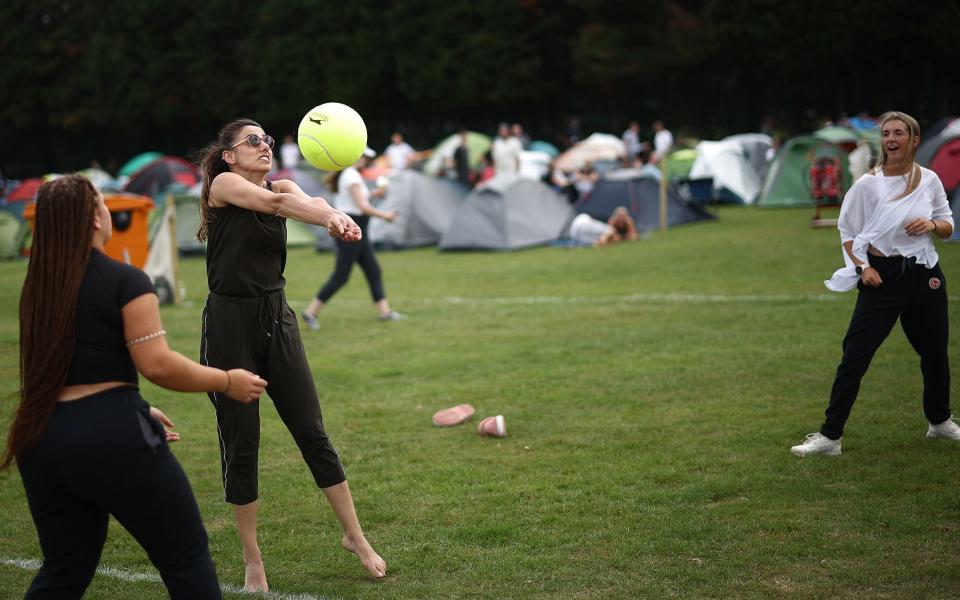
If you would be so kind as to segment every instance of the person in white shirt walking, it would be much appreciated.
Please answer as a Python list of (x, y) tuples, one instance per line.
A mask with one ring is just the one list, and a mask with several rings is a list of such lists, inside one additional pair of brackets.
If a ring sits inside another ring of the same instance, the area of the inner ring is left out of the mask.
[(359, 264), (366, 278), (372, 298), (377, 308), (379, 321), (393, 321), (407, 318), (402, 314), (392, 310), (385, 294), (381, 268), (376, 258), (373, 245), (368, 236), (369, 219), (374, 217), (393, 222), (397, 216), (396, 211), (383, 211), (375, 207), (369, 200), (371, 196), (382, 196), (385, 192), (385, 187), (370, 191), (363, 179), (360, 172), (377, 153), (367, 147), (363, 154), (354, 165), (331, 174), (327, 181), (328, 186), (336, 191), (334, 207), (350, 216), (359, 227), (362, 235), (359, 241), (344, 241), (336, 238), (336, 260), (334, 270), (316, 295), (300, 315), (310, 330), (320, 329), (317, 314), (330, 299), (349, 279), (354, 263)]
[(523, 150), (521, 143), (517, 138), (511, 136), (509, 124), (505, 123), (501, 123), (498, 128), (498, 135), (492, 143), (491, 153), (494, 166), (494, 170), (497, 175), (508, 173), (518, 174), (520, 169), (520, 156)]
[(658, 120), (653, 123), (653, 129), (655, 133), (654, 138), (654, 148), (653, 163), (657, 164), (664, 159), (672, 147), (674, 142), (674, 137), (670, 130), (665, 127), (663, 121)]
[(921, 132), (915, 119), (901, 112), (888, 112), (880, 118), (881, 154), (877, 167), (853, 185), (843, 200), (839, 221), (845, 266), (824, 283), (831, 291), (847, 291), (856, 287), (859, 291), (856, 305), (843, 345), (843, 356), (836, 373), (823, 426), (790, 451), (799, 457), (815, 454), (840, 455), (844, 427), (872, 357), (898, 320), (914, 350), (920, 355), (923, 380), (923, 408), (928, 424), (927, 437), (942, 437), (960, 441), (960, 426), (952, 420), (949, 397), (948, 318), (946, 283), (931, 236), (949, 239), (955, 225), (942, 183), (935, 173), (914, 163)]
[(414, 148), (405, 142), (401, 133), (397, 132), (391, 136), (391, 144), (385, 149), (384, 153), (392, 170), (397, 171), (407, 168), (411, 157), (415, 152)]
[(285, 170), (292, 170), (296, 168), (300, 162), (301, 156), (299, 148), (292, 135), (288, 134), (284, 136), (284, 141), (280, 148), (281, 167)]

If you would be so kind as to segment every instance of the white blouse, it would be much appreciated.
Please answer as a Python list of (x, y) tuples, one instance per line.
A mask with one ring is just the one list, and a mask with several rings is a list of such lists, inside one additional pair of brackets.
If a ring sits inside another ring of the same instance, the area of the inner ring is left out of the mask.
[[(838, 225), (842, 243), (853, 241), (853, 253), (860, 261), (870, 263), (867, 249), (871, 245), (885, 256), (914, 257), (918, 263), (930, 268), (936, 265), (939, 259), (930, 235), (910, 236), (905, 229), (906, 225), (917, 218), (947, 221), (953, 224), (952, 213), (943, 186), (935, 172), (920, 166), (921, 180), (916, 190), (908, 196), (894, 200), (906, 190), (906, 176), (885, 176), (878, 172), (862, 176), (848, 191), (842, 203)], [(852, 259), (842, 250), (845, 267), (835, 272), (830, 280), (825, 281), (826, 287), (833, 291), (846, 291), (855, 288), (859, 279)]]

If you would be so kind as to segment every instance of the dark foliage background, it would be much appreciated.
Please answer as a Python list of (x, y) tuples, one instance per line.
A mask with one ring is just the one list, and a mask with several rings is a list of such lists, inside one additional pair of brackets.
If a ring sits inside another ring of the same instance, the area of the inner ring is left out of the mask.
[(0, 3), (0, 120), (6, 141), (0, 149), (0, 168), (9, 178), (82, 168), (94, 158), (113, 170), (132, 154), (150, 149), (184, 156), (207, 144), (222, 123), (236, 116), (252, 116), (278, 136), (295, 130), (301, 116), (314, 105), (333, 100), (350, 104), (366, 117), (372, 145), (382, 149), (391, 131), (400, 129), (416, 147), (428, 147), (461, 125), (492, 133), (498, 120), (521, 121), (533, 137), (559, 141), (569, 116), (579, 116), (584, 134), (596, 130), (620, 133), (628, 119), (639, 119), (648, 138), (651, 120), (662, 117), (675, 132), (706, 138), (759, 129), (764, 120), (786, 133), (814, 128), (816, 119), (864, 110), (876, 114), (895, 107), (916, 115), (923, 125), (958, 111), (960, 47), (956, 42), (959, 2), (723, 0), (427, 0), (330, 2), (313, 0), (132, 0), (105, 2), (70, 0), (5, 0)]

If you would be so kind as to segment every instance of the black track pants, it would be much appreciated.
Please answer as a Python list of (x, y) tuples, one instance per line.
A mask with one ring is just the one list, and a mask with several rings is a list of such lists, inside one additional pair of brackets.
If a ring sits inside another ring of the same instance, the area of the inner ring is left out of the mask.
[(858, 283), (859, 293), (851, 322), (843, 342), (843, 356), (837, 371), (821, 434), (832, 439), (839, 439), (857, 396), (861, 381), (876, 351), (892, 329), (898, 318), (909, 341), (920, 357), (923, 380), (923, 405), (925, 416), (930, 423), (937, 424), (950, 418), (950, 381), (948, 351), (948, 319), (946, 282), (939, 265), (929, 269), (910, 260), (899, 257), (882, 258), (871, 256), (869, 260), (884, 281), (878, 289)]
[(326, 303), (349, 279), (354, 263), (359, 264), (367, 281), (373, 301), (378, 302), (385, 297), (381, 270), (368, 235), (369, 216), (357, 217), (353, 218), (361, 229), (363, 238), (358, 242), (346, 242), (336, 239), (336, 261), (334, 271), (316, 295), (319, 300)]
[[(203, 333), (201, 341), (201, 363), (218, 368), (244, 368), (263, 377), (268, 383), (267, 391), (281, 419), (292, 435), (318, 486), (327, 487), (343, 482), (346, 478), (338, 454), (325, 432), (316, 388), (301, 340), (295, 315), (281, 291), (262, 297), (232, 297), (210, 294), (203, 311)], [(220, 393), (209, 393), (210, 398), (215, 408), (220, 446), (222, 475), (226, 501), (239, 506), (258, 499), (258, 457), (260, 434), (259, 401), (248, 404), (237, 402)]]

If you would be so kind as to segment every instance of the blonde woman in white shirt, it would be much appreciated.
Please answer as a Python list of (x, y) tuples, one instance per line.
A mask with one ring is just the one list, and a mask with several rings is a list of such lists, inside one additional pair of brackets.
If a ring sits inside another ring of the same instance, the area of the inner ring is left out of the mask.
[(872, 357), (898, 320), (914, 350), (921, 356), (924, 413), (929, 423), (926, 437), (943, 437), (960, 441), (960, 426), (952, 420), (949, 395), (948, 320), (946, 284), (932, 237), (948, 239), (955, 225), (942, 183), (934, 172), (913, 162), (921, 136), (917, 121), (903, 112), (889, 112), (880, 117), (881, 156), (876, 168), (859, 179), (844, 196), (839, 222), (845, 266), (824, 283), (829, 290), (842, 292), (858, 287), (859, 293), (851, 322), (843, 342), (843, 357), (837, 371), (821, 431), (809, 434), (805, 442), (790, 449), (797, 457), (815, 454), (840, 455), (843, 430)]

